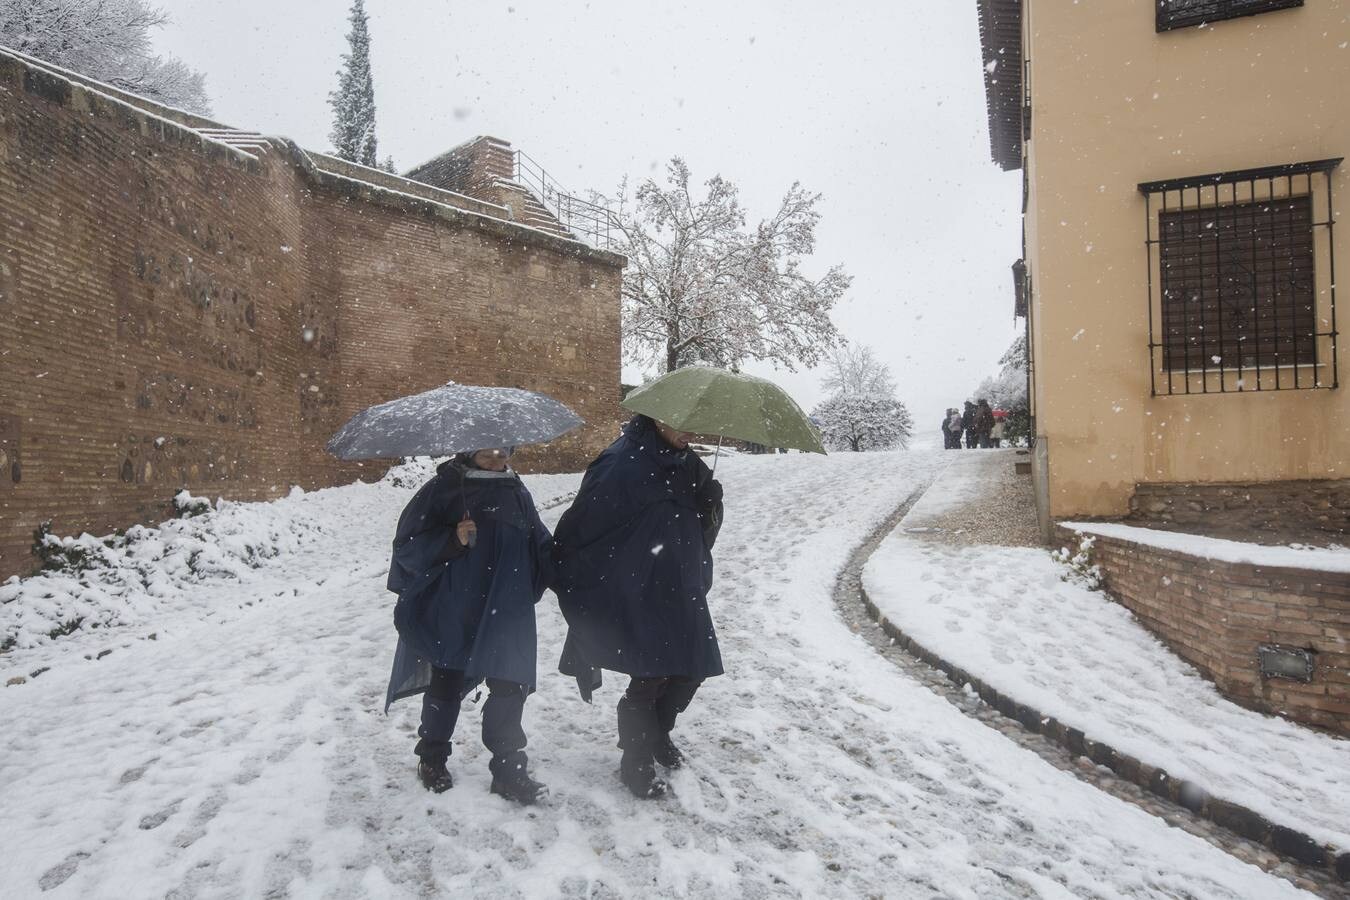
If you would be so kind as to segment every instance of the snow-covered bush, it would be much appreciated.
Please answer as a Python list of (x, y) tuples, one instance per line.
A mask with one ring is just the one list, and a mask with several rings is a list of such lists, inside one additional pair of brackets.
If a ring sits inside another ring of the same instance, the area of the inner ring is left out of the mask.
[(823, 442), (828, 449), (858, 452), (893, 449), (906, 446), (912, 431), (912, 417), (903, 403), (896, 398), (896, 386), (887, 366), (878, 359), (870, 347), (859, 344), (849, 344), (831, 351), (827, 358), (822, 386), (831, 396), (813, 411), (811, 418), (821, 430)]
[[(293, 552), (319, 539), (325, 531), (301, 493), (272, 503), (222, 503), (200, 515), (167, 520), (156, 527), (136, 526), (108, 535), (56, 536), (47, 525), (35, 533), (34, 551), (43, 561), (43, 570), (27, 578), (12, 578), (0, 585), (0, 648), (35, 646), (74, 631), (143, 622), (152, 619), (158, 606), (183, 602), (191, 596), (192, 587), (208, 580), (236, 580), (283, 552)], [(199, 510), (203, 501), (180, 494), (174, 505)]]
[(210, 501), (205, 498), (194, 496), (184, 488), (173, 497), (173, 506), (178, 512), (180, 518), (191, 518), (209, 513), (212, 509)]
[(418, 488), (436, 474), (437, 467), (444, 462), (446, 458), (420, 457), (405, 458), (401, 463), (390, 467), (381, 481), (397, 488)]
[(870, 396), (851, 396), (840, 394), (830, 398), (818, 406), (811, 416), (821, 430), (822, 440), (827, 449), (860, 452), (885, 450), (906, 446), (911, 427), (911, 416), (902, 403), (894, 398)]
[(1067, 571), (1061, 576), (1063, 581), (1091, 590), (1100, 590), (1103, 580), (1103, 574), (1100, 566), (1094, 562), (1093, 553), (1096, 537), (1079, 534), (1079, 544), (1075, 551), (1065, 546), (1051, 553), (1053, 559), (1067, 567)]

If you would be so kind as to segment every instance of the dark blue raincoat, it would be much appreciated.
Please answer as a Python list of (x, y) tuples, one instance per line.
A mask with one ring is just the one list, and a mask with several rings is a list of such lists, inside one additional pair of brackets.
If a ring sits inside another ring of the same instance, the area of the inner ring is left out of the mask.
[(712, 547), (722, 516), (721, 489), (707, 466), (694, 452), (674, 450), (660, 438), (651, 419), (638, 415), (624, 428), (624, 433), (589, 466), (575, 501), (559, 522), (555, 539), (556, 591), (569, 628), (559, 670), (578, 679), (584, 698), (599, 684), (599, 668), (641, 677), (679, 676), (696, 679), (723, 674), (719, 648), (706, 600), (713, 578)]
[[(431, 666), (465, 671), (465, 693), (484, 679), (495, 678), (532, 687), (536, 684), (536, 628), (534, 607), (551, 578), (551, 535), (539, 518), (530, 493), (514, 472), (490, 473), (454, 460), (444, 463), (406, 506), (398, 523), (387, 585), (398, 597), (393, 617), (399, 637), (386, 703), (424, 691), (429, 684)], [(463, 548), (453, 533), (466, 508), (478, 529), (475, 547)]]

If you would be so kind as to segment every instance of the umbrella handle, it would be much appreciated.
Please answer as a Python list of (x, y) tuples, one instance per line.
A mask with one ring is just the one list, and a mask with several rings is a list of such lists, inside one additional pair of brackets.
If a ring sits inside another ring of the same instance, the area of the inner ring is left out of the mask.
[(719, 435), (719, 438), (717, 446), (717, 452), (715, 452), (714, 461), (714, 465), (712, 469), (712, 477), (715, 477), (716, 470), (722, 444), (723, 436)]

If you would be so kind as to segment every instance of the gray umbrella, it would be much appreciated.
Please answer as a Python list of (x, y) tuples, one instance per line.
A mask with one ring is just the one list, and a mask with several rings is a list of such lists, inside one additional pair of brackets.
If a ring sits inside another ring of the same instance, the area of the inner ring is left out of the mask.
[(563, 404), (545, 395), (520, 389), (450, 384), (374, 406), (357, 413), (332, 437), (325, 448), (333, 455), (344, 460), (422, 456), (443, 456), (480, 449), (514, 446), (549, 441), (579, 426), (584, 422)]

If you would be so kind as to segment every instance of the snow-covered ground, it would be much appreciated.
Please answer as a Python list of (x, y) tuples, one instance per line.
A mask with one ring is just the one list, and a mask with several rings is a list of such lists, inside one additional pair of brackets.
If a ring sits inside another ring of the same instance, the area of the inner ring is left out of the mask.
[[(1172, 777), (1192, 780), (1213, 795), (1243, 805), (1341, 849), (1350, 849), (1350, 742), (1236, 706), (1142, 626), (1129, 611), (1101, 593), (1062, 579), (1068, 570), (1041, 549), (956, 545), (909, 538), (905, 530), (932, 524), (934, 506), (919, 504), (877, 551), (864, 572), (864, 586), (882, 613), (920, 644), (1018, 700), (1130, 755), (1166, 769)], [(1179, 534), (1175, 543), (1215, 553), (1248, 554), (1260, 559), (1290, 557), (1334, 567), (1341, 553), (1236, 544)], [(1094, 531), (1126, 529), (1131, 540), (1145, 529), (1093, 525)], [(1158, 541), (1172, 539), (1167, 533), (1152, 532)], [(947, 487), (945, 477), (934, 491)]]
[[(674, 795), (660, 802), (636, 801), (618, 783), (613, 717), (621, 679), (613, 677), (589, 707), (554, 669), (564, 626), (550, 595), (539, 605), (541, 685), (525, 710), (534, 770), (554, 791), (549, 805), (523, 811), (491, 795), (475, 710), (465, 710), (451, 763), (457, 786), (442, 796), (429, 795), (415, 782), (412, 749), (418, 703), (380, 712), (392, 652), (391, 597), (383, 589), (390, 534), (411, 486), (355, 485), (248, 507), (279, 545), (241, 568), (168, 577), (126, 597), (127, 623), (16, 648), (3, 658), (7, 672), (50, 671), (1, 692), (0, 806), (5, 815), (0, 897), (47, 897), (495, 896), (1287, 897), (1296, 889), (1059, 771), (946, 704), (875, 654), (836, 614), (830, 591), (851, 547), (948, 460), (937, 453), (739, 457), (721, 460), (728, 516), (717, 547), (718, 578), (711, 601), (728, 674), (707, 683), (676, 733), (691, 762), (673, 777)], [(538, 499), (566, 491), (572, 478), (528, 479)], [(212, 520), (228, 521), (229, 509), (206, 518), (196, 539), (212, 543)], [(301, 540), (283, 536), (296, 523), (308, 523)]]

